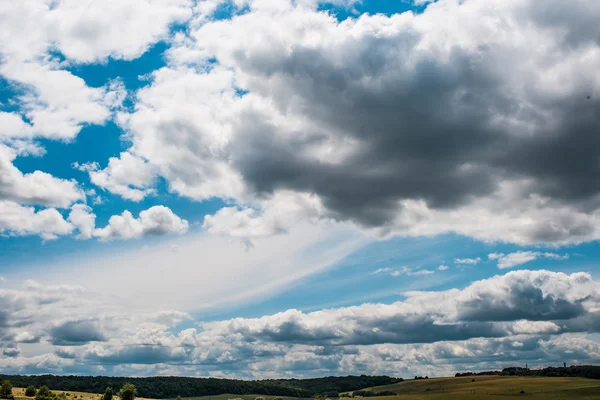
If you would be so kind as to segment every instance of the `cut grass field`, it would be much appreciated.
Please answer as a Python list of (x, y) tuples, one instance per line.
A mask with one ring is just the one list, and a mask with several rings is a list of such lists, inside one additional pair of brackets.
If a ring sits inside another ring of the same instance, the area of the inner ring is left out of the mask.
[[(396, 384), (363, 389), (377, 392), (384, 391), (390, 391), (397, 392), (398, 396), (382, 396), (365, 398), (365, 400), (501, 400), (509, 398), (519, 398), (535, 400), (600, 400), (600, 380), (594, 380), (582, 378), (523, 377), (483, 376), (454, 378), (436, 378), (417, 380), (408, 380)], [(253, 400), (257, 397), (261, 397), (267, 400), (278, 398), (285, 400), (311, 400), (292, 397), (252, 394), (248, 395), (226, 394), (210, 396), (187, 397), (183, 400), (229, 400), (234, 399)], [(66, 391), (68, 400), (100, 400), (101, 395), (91, 393)], [(24, 388), (15, 388), (13, 392), (17, 400), (33, 400), (24, 395)], [(52, 391), (59, 394), (64, 391)], [(114, 396), (114, 400), (119, 400), (118, 396)], [(151, 400), (140, 398), (138, 400)]]
[[(282, 399), (285, 400), (313, 400), (309, 398), (303, 398), (280, 396), (276, 396), (257, 394), (240, 395), (238, 394), (222, 394), (218, 395), (207, 396), (193, 397), (186, 397), (182, 400), (228, 400), (237, 399), (250, 400), (254, 400), (258, 397), (264, 398), (266, 400)], [(176, 400), (174, 398), (167, 400)]]
[(510, 398), (520, 398), (538, 400), (569, 400), (573, 399), (592, 400), (600, 400), (600, 380), (594, 380), (582, 378), (525, 377), (481, 376), (409, 380), (396, 384), (365, 389), (377, 391), (395, 391), (399, 396), (369, 397), (370, 400), (453, 400), (463, 399), (468, 400), (486, 400)]
[[(58, 390), (53, 390), (51, 391), (57, 395), (63, 393), (68, 394), (67, 400), (101, 400), (101, 394), (83, 392), (79, 392)], [(25, 396), (25, 388), (13, 388), (13, 394), (16, 400), (33, 400), (35, 397), (29, 397)], [(113, 400), (120, 400), (119, 396), (113, 396)], [(152, 400), (137, 397), (136, 400)]]

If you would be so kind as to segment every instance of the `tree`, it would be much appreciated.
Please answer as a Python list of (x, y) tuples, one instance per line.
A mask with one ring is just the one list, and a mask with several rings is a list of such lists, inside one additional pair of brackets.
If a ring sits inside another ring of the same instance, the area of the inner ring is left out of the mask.
[(113, 392), (112, 388), (108, 387), (107, 387), (103, 396), (103, 400), (112, 400), (113, 398)]
[(120, 394), (121, 400), (134, 400), (137, 393), (134, 385), (130, 383), (126, 383), (121, 389)]
[(176, 400), (182, 400), (181, 396), (177, 396)]
[(37, 391), (36, 387), (34, 386), (28, 386), (25, 391), (25, 396), (29, 397), (33, 397), (36, 395)]
[(0, 398), (5, 399), (14, 399), (14, 397), (12, 393), (12, 385), (10, 381), (6, 380), (4, 380), (1, 385), (0, 388)]
[(55, 396), (50, 390), (47, 386), (41, 386), (37, 392), (37, 393), (35, 397), (36, 400), (52, 400), (56, 397)]

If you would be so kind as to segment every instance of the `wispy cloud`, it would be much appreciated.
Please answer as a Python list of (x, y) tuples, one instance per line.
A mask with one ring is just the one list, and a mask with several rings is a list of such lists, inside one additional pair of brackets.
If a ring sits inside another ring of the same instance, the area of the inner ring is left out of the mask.
[(381, 268), (375, 271), (375, 274), (387, 274), (394, 277), (403, 276), (419, 276), (430, 275), (435, 273), (435, 271), (424, 269), (416, 268), (412, 268), (404, 266), (398, 268), (391, 268), (387, 267), (385, 268)]
[(499, 253), (492, 253), (488, 255), (488, 259), (493, 260), (497, 260), (497, 264), (498, 268), (503, 269), (511, 268), (515, 266), (524, 264), (541, 258), (555, 260), (565, 260), (569, 259), (569, 254), (561, 255), (555, 253), (547, 252), (517, 251), (509, 254)]
[(479, 257), (475, 258), (456, 258), (455, 260), (455, 264), (466, 265), (475, 265), (481, 262), (481, 258)]
[(441, 265), (437, 267), (437, 270), (440, 271), (444, 271), (449, 269), (450, 268), (446, 265)]

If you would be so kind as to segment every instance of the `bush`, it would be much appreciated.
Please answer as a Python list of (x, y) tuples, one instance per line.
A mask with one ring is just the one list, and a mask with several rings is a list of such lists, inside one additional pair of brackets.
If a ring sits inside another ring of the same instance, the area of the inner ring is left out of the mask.
[(121, 389), (120, 394), (121, 400), (134, 400), (136, 396), (137, 392), (135, 387), (134, 385), (130, 383), (126, 383)]
[(30, 386), (26, 388), (25, 392), (25, 396), (29, 397), (33, 397), (36, 395), (37, 391), (37, 390), (34, 386)]
[(107, 387), (103, 396), (103, 400), (113, 400), (113, 392), (112, 388), (108, 387), (108, 389)]
[(12, 393), (12, 385), (10, 381), (6, 380), (4, 381), (3, 381), (0, 387), (0, 398), (5, 399), (14, 399), (14, 397)]
[(37, 393), (35, 397), (36, 400), (54, 400), (55, 396), (50, 390), (47, 386), (41, 386), (37, 392)]
[(256, 397), (255, 400), (265, 400), (265, 398), (263, 397)]

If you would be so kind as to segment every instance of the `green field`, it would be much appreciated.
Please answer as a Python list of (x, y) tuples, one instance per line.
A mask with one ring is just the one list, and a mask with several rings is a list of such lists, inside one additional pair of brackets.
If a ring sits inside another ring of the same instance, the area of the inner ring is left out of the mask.
[[(313, 400), (311, 399), (293, 397), (279, 396), (275, 396), (256, 394), (243, 395), (235, 394), (221, 394), (219, 395), (208, 396), (194, 397), (186, 397), (182, 400), (228, 400), (233, 399), (254, 400), (258, 397), (264, 398), (266, 400), (282, 399), (285, 400)], [(176, 400), (174, 399), (168, 399), (171, 400)]]
[[(396, 384), (363, 389), (377, 392), (384, 391), (395, 391), (398, 396), (381, 396), (364, 398), (364, 400), (498, 400), (513, 398), (520, 398), (538, 400), (569, 400), (573, 399), (592, 400), (600, 400), (600, 380), (596, 380), (581, 378), (525, 377), (485, 376), (438, 378), (416, 380), (408, 380)], [(267, 400), (278, 398), (285, 400), (313, 400), (291, 397), (262, 395), (256, 394), (251, 395), (221, 394), (212, 396), (192, 397), (187, 397), (183, 400), (229, 400), (234, 399), (253, 400), (257, 397), (261, 397)], [(77, 400), (99, 400), (100, 395), (80, 392), (71, 392), (69, 399), (77, 395)], [(34, 400), (23, 396), (23, 389), (15, 388), (14, 393), (18, 400)]]
[(472, 376), (474, 377), (443, 378), (416, 380), (409, 380), (396, 384), (367, 389), (377, 391), (395, 391), (399, 396), (370, 397), (367, 399), (378, 400), (456, 400), (460, 399), (471, 400), (486, 400), (512, 398), (520, 398), (546, 400), (566, 400), (575, 399), (600, 400), (600, 380), (594, 380), (582, 378), (525, 377), (481, 376)]

